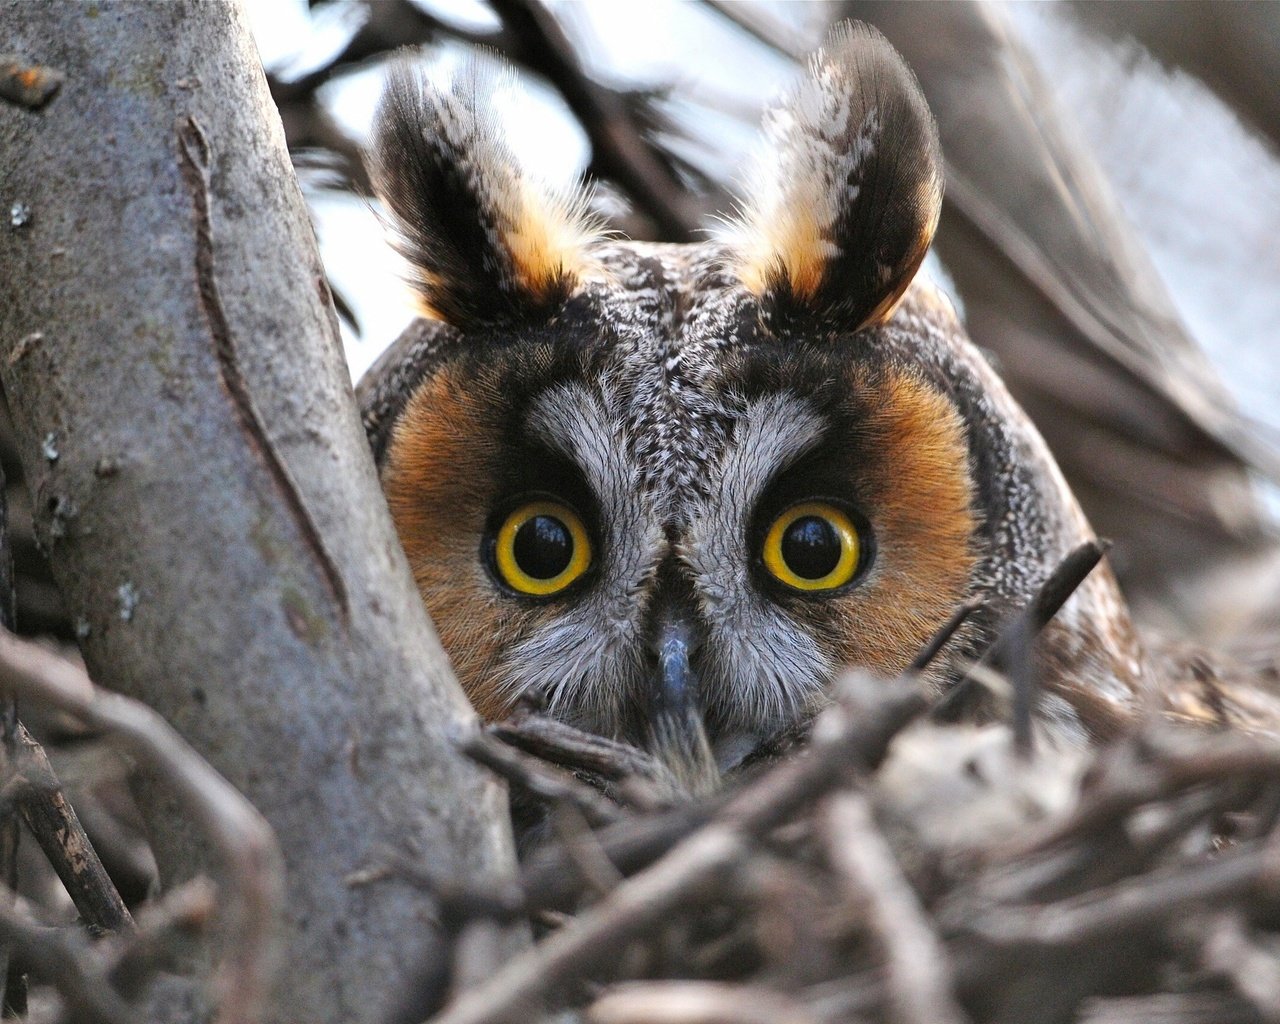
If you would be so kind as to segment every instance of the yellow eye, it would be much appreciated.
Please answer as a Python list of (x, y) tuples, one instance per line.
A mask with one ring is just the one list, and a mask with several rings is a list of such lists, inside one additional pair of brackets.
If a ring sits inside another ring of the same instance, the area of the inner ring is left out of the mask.
[(810, 592), (830, 590), (843, 586), (853, 578), (859, 566), (861, 546), (858, 531), (848, 514), (829, 503), (813, 501), (798, 504), (786, 509), (773, 523), (766, 534), (762, 555), (765, 567), (774, 578), (793, 589)]
[(550, 596), (564, 590), (583, 575), (591, 565), (592, 551), (586, 528), (578, 515), (566, 506), (553, 501), (539, 500), (523, 504), (509, 514), (498, 530), (494, 547), (494, 561), (498, 575), (514, 591), (531, 596)]

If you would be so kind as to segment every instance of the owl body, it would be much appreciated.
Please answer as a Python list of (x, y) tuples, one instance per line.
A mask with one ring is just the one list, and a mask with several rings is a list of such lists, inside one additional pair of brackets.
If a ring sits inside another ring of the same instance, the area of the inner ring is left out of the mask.
[[(474, 75), (446, 91), (433, 90), (408, 68), (394, 76), (381, 112), (372, 170), (427, 311), (367, 374), (358, 392), (387, 499), (416, 581), (464, 688), (483, 717), (499, 718), (530, 692), (563, 720), (717, 772), (729, 771), (816, 713), (844, 666), (895, 677), (962, 601), (980, 608), (928, 671), (935, 688), (951, 686), (1071, 549), (1093, 535), (1040, 436), (965, 333), (947, 299), (917, 272), (937, 221), (941, 179), (935, 128), (909, 71), (873, 29), (843, 28), (811, 63), (809, 77), (766, 123), (767, 154), (734, 232), (692, 246), (630, 243), (596, 237), (580, 213), (582, 198), (533, 190), (473, 96), (489, 86)], [(1136, 705), (1145, 686), (1142, 656), (1116, 585), (1104, 567), (1089, 578), (1041, 638), (1042, 718), (1070, 736), (1104, 735)]]

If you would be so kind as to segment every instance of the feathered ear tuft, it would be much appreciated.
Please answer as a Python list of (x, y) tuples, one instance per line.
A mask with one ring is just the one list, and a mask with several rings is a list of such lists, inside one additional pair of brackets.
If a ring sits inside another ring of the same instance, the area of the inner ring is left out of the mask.
[(914, 276), (934, 235), (941, 207), (943, 172), (936, 125), (911, 70), (878, 30), (849, 21), (834, 28), (826, 46), (811, 58), (807, 78), (764, 120), (765, 144), (749, 182), (742, 213), (727, 239), (739, 277), (773, 317), (814, 319), (851, 330), (887, 321)]
[(406, 61), (393, 67), (377, 112), (369, 164), (375, 191), (393, 215), (399, 250), (412, 267), (412, 281), (427, 315), (462, 328), (522, 320), (552, 311), (574, 291), (590, 264), (588, 250), (597, 233), (586, 211), (587, 194), (580, 189), (556, 192), (530, 180), (503, 139), (493, 111), (495, 92), (509, 85), (512, 71), (487, 72), (474, 60), (447, 90), (434, 87), (422, 72)]

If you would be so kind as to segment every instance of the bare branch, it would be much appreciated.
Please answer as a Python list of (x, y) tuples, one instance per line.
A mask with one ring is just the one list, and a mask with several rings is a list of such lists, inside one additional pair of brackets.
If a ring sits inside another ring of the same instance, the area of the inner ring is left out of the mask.
[(599, 173), (617, 181), (657, 223), (666, 241), (691, 241), (701, 213), (681, 183), (660, 158), (655, 147), (646, 140), (619, 93), (599, 85), (583, 69), (573, 47), (549, 9), (537, 0), (493, 0), (492, 6), (502, 18), (517, 45), (512, 50), (513, 57), (544, 76), (557, 88), (589, 136)]
[(975, 915), (972, 908), (954, 907), (955, 925), (986, 942), (1001, 948), (1073, 950), (1087, 948), (1114, 936), (1137, 933), (1177, 918), (1195, 908), (1207, 908), (1226, 901), (1257, 897), (1276, 902), (1278, 849), (1256, 844), (1219, 860), (1200, 863), (1129, 880), (1050, 905), (1031, 907), (995, 907)]
[(865, 910), (865, 924), (884, 957), (890, 1020), (897, 1024), (962, 1024), (966, 1018), (955, 1001), (946, 951), (923, 913), (918, 899), (902, 875), (895, 856), (878, 829), (865, 796), (847, 791), (832, 796), (827, 807), (824, 832), (827, 855), (848, 897)]
[(558, 988), (614, 956), (630, 940), (665, 920), (670, 914), (717, 889), (747, 850), (741, 832), (717, 823), (701, 830), (649, 869), (615, 889), (606, 899), (524, 954), (517, 956), (484, 983), (460, 995), (443, 1013), (433, 1019), (434, 1024), (496, 1024), (510, 1019), (514, 1013), (532, 1011), (545, 994)]
[(1022, 837), (1009, 853), (1014, 854), (1045, 850), (1115, 822), (1135, 809), (1165, 799), (1196, 786), (1233, 781), (1244, 782), (1275, 778), (1280, 771), (1280, 747), (1266, 739), (1233, 734), (1207, 738), (1152, 726), (1099, 753), (1089, 783), (1076, 807), (1063, 819), (1050, 822)]
[(792, 36), (784, 27), (761, 13), (760, 8), (722, 0), (701, 0), (706, 6), (778, 54), (794, 61), (802, 61), (808, 56), (812, 48), (809, 44)]
[(1280, 963), (1272, 951), (1264, 950), (1249, 938), (1242, 914), (1221, 914), (1208, 928), (1204, 946), (1204, 959), (1206, 966), (1228, 978), (1237, 991), (1255, 1007), (1265, 1024), (1280, 1024)]
[[(0, 103), (0, 179), (33, 213), (21, 231), (0, 231), (0, 375), (41, 538), (92, 676), (151, 707), (283, 837), (286, 891), (280, 928), (270, 945), (284, 955), (282, 978), (264, 1009), (268, 1021), (367, 1024), (382, 1020), (422, 958), (444, 959), (448, 941), (432, 894), (400, 877), (354, 889), (345, 879), (384, 848), (429, 854), (439, 873), (483, 889), (514, 877), (514, 853), (503, 788), (449, 742), (475, 718), (432, 631), (390, 521), (357, 410), (313, 233), (241, 7), (184, 0), (131, 8), (129, 18), (86, 17), (79, 6), (1, 2), (8, 46), (73, 73), (39, 115)], [(209, 852), (161, 787), (171, 781), (148, 772), (138, 789), (162, 880), (172, 886), (205, 870)], [(94, 705), (137, 742), (158, 742), (157, 726), (103, 696)], [(260, 893), (239, 892), (252, 932), (265, 922)], [(231, 955), (244, 970), (268, 937), (254, 933)], [(262, 865), (236, 864), (246, 885)], [(191, 796), (198, 779), (177, 777)]]
[(893, 736), (927, 708), (927, 699), (913, 686), (904, 686), (885, 697), (883, 683), (874, 684), (875, 701), (866, 704), (859, 698), (862, 693), (851, 680), (844, 686), (844, 700), (826, 711), (815, 728), (813, 745), (808, 756), (784, 762), (733, 796), (709, 823), (678, 844), (657, 863), (617, 887), (604, 899), (537, 946), (513, 959), (483, 984), (463, 994), (435, 1020), (435, 1024), (494, 1024), (535, 1006), (540, 999), (614, 955), (631, 940), (718, 891), (755, 840), (840, 783), (878, 763)]
[(25, 821), (66, 888), (82, 918), (91, 929), (108, 933), (132, 929), (133, 923), (130, 914), (79, 821), (74, 809), (67, 800), (43, 749), (19, 723), (18, 730), (19, 753), (18, 775), (11, 784), (17, 787), (15, 798)]
[(972, 614), (982, 606), (978, 601), (967, 601), (958, 606), (947, 620), (926, 643), (913, 659), (907, 670), (911, 672), (922, 672), (929, 667), (944, 647), (959, 631)]
[(550, 767), (543, 761), (498, 742), (479, 731), (468, 734), (461, 742), (461, 749), (476, 761), (538, 798), (550, 803), (567, 803), (573, 806), (595, 827), (618, 820), (617, 807), (595, 790), (566, 773)]
[(0, 901), (0, 939), (22, 950), (23, 959), (40, 979), (53, 985), (71, 1008), (80, 1012), (85, 1019), (104, 1024), (137, 1024), (137, 1010), (124, 1002), (112, 986), (100, 961), (94, 954), (84, 933), (80, 929), (56, 928), (36, 923), (4, 901)]
[[(1007, 623), (982, 657), (980, 666), (1004, 668), (1011, 652), (1021, 645), (1029, 646), (1040, 632), (1052, 619), (1098, 564), (1109, 546), (1105, 541), (1092, 540), (1082, 543), (1067, 554), (1042, 583), (1028, 606), (1016, 615), (1012, 622)], [(935, 717), (947, 721), (957, 720), (962, 714), (973, 691), (972, 676), (956, 683), (934, 710)], [(1028, 704), (1024, 693), (1023, 705)]]
[(592, 1024), (816, 1024), (820, 1019), (800, 1004), (766, 988), (703, 982), (667, 982), (619, 986), (596, 1001), (589, 1009), (586, 1019)]
[(147, 981), (159, 971), (173, 968), (194, 938), (204, 935), (210, 922), (217, 914), (218, 894), (216, 886), (207, 878), (197, 877), (166, 894), (159, 902), (147, 906), (141, 915), (135, 932), (129, 936), (107, 968), (108, 979), (125, 998), (132, 998), (140, 992)]
[(70, 715), (89, 728), (103, 732), (161, 777), (216, 848), (227, 871), (229, 894), (226, 904), (229, 934), (234, 938), (219, 981), (221, 1018), (226, 1024), (246, 1024), (259, 1018), (276, 964), (276, 951), (271, 942), (280, 909), (283, 882), (280, 852), (271, 828), (261, 815), (186, 744), (167, 723), (145, 705), (97, 688), (79, 668), (36, 645), (6, 632), (0, 632), (0, 685), (21, 699), (45, 704)]
[(587, 772), (614, 781), (629, 777), (661, 777), (665, 771), (658, 761), (645, 752), (626, 744), (583, 731), (542, 714), (517, 715), (490, 728), (492, 734), (510, 745), (565, 768)]
[(473, 33), (442, 22), (410, 0), (367, 0), (363, 4), (363, 21), (344, 46), (329, 61), (299, 77), (285, 80), (274, 74), (270, 80), (272, 97), (281, 107), (312, 99), (318, 88), (338, 75), (351, 70), (372, 59), (409, 47), (421, 47), (443, 37), (452, 38), (478, 45), (497, 46), (501, 41), (501, 34)]

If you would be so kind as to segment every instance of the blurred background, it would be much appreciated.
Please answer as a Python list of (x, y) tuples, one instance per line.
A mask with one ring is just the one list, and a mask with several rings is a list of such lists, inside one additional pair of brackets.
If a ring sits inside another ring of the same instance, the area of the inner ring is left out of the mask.
[[(880, 27), (913, 67), (940, 123), (948, 191), (930, 269), (950, 293), (968, 328), (1044, 433), (1099, 534), (1113, 540), (1112, 561), (1139, 620), (1262, 666), (1274, 686), (1280, 629), (1280, 245), (1280, 2), (1009, 3), (727, 2), (720, 0), (326, 0), (245, 0), (340, 308), (344, 345), (355, 380), (414, 316), (397, 259), (387, 246), (360, 157), (388, 61), (406, 51), (444, 78), (471, 56), (509, 61), (520, 78), (498, 112), (526, 168), (551, 182), (584, 176), (594, 183), (598, 210), (617, 231), (634, 238), (676, 241), (701, 238), (732, 205), (735, 184), (752, 149), (762, 109), (786, 87), (835, 21), (852, 16)], [(30, 722), (50, 746), (68, 793), (128, 901), (136, 905), (154, 882), (154, 866), (121, 782), (126, 767), (100, 748), (60, 740), (50, 723)], [(0, 417), (0, 450), (9, 487), (19, 632), (73, 644), (78, 625), (66, 615), (33, 535), (29, 499)], [(47, 906), (67, 900), (30, 852), (21, 873)]]

